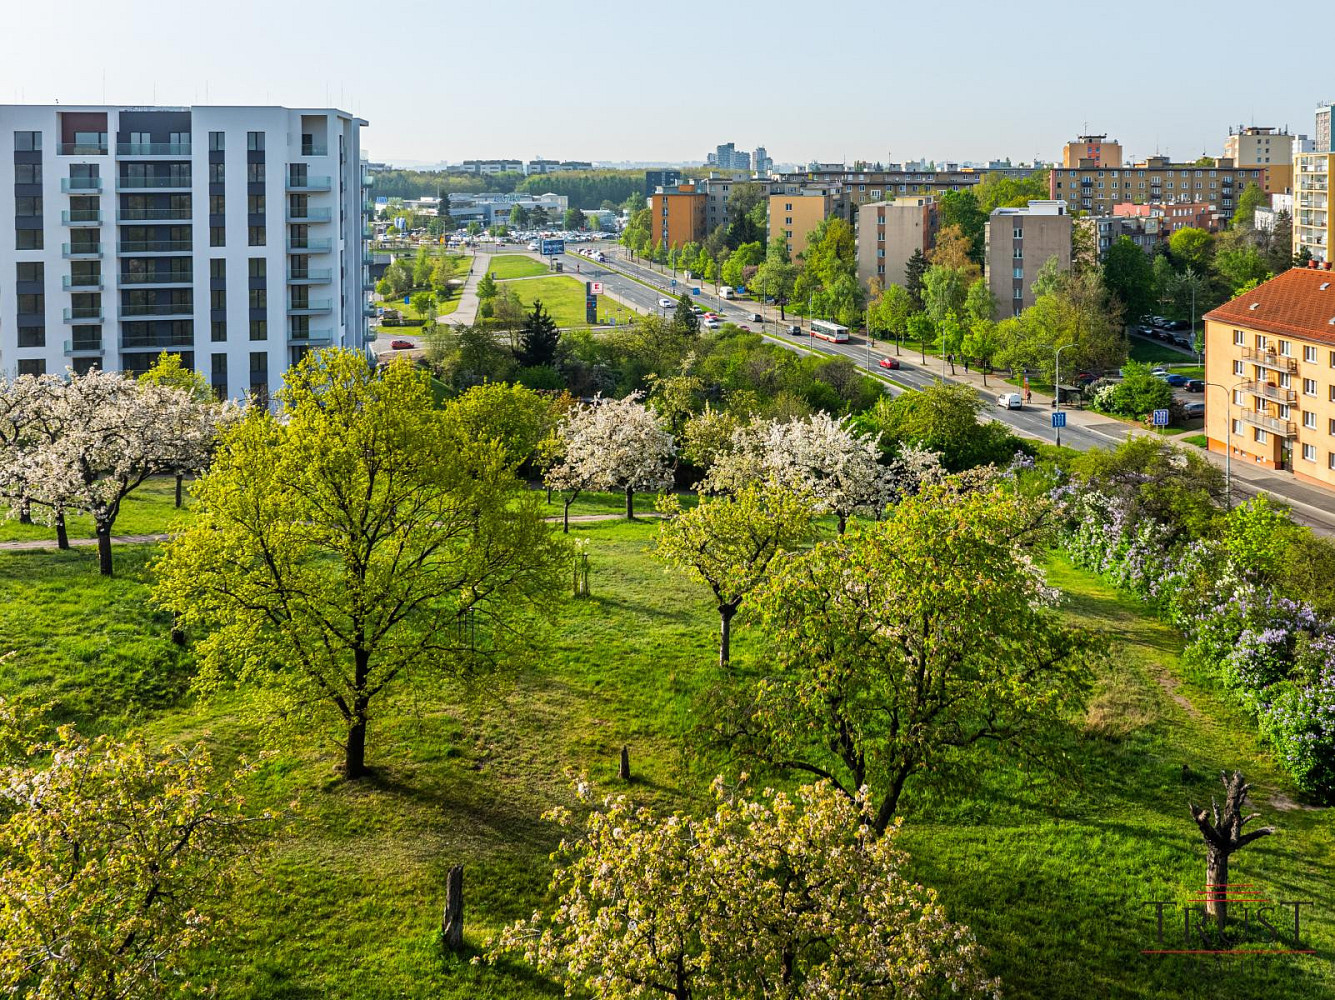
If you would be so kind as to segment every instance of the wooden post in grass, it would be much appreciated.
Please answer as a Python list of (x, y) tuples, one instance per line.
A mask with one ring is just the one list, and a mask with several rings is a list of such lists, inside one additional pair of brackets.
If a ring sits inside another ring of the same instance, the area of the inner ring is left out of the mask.
[(619, 779), (628, 782), (631, 780), (631, 774), (629, 760), (628, 747), (623, 746), (620, 752), (618, 775)]
[(442, 919), (442, 940), (445, 948), (456, 953), (462, 950), (463, 944), (463, 865), (456, 864), (450, 868), (447, 880), (446, 895)]
[(1189, 803), (1189, 808), (1207, 845), (1206, 911), (1221, 932), (1226, 928), (1230, 855), (1243, 846), (1259, 838), (1276, 832), (1273, 827), (1262, 827), (1247, 833), (1242, 832), (1242, 825), (1261, 814), (1253, 813), (1244, 815), (1246, 799), (1251, 786), (1245, 783), (1242, 773), (1235, 770), (1231, 776), (1226, 772), (1220, 774), (1226, 793), (1223, 811), (1212, 797), (1210, 812)]

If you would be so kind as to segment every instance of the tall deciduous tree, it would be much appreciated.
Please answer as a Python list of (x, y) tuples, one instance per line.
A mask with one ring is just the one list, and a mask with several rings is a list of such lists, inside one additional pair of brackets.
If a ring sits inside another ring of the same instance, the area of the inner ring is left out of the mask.
[(1152, 311), (1155, 305), (1155, 293), (1153, 267), (1149, 258), (1129, 237), (1121, 236), (1108, 248), (1104, 260), (1104, 281), (1109, 291), (1123, 305), (1125, 318), (1135, 322)]
[(925, 256), (931, 265), (963, 272), (966, 283), (980, 276), (980, 268), (973, 258), (973, 243), (958, 225), (948, 225), (942, 227), (938, 232), (935, 245)]
[(1026, 553), (1026, 544), (1041, 541), (1046, 507), (998, 488), (958, 491), (946, 484), (901, 501), (880, 524), (865, 526), (781, 561), (749, 601), (761, 630), (773, 641), (774, 663), (733, 716), (722, 723), (734, 737), (734, 747), (783, 768), (824, 777), (852, 798), (866, 786), (874, 807), (874, 828), (886, 830), (896, 812), (902, 791), (913, 776), (968, 765), (969, 750), (983, 743), (1004, 746), (1032, 760), (1045, 760), (1066, 715), (1081, 699), (1084, 641), (1067, 627), (1053, 606), (1055, 599)]
[[(967, 927), (950, 923), (934, 892), (910, 881), (907, 856), (895, 846), (895, 828), (878, 837), (868, 825), (866, 801), (847, 799), (824, 783), (802, 787), (794, 796), (768, 790), (754, 800), (726, 794), (720, 779), (713, 784), (718, 803), (712, 815), (660, 817), (624, 796), (609, 797), (587, 815), (582, 836), (565, 841), (550, 891), (556, 905), (506, 929), (492, 946), (490, 959), (514, 952), (575, 992), (606, 1000), (632, 1000), (746, 997), (755, 1000), (850, 997), (884, 1000), (949, 996), (970, 1000), (997, 1000), (999, 985), (982, 971), (980, 951)], [(573, 826), (569, 810), (556, 814), (563, 826)]]
[(675, 494), (662, 498), (657, 509), (668, 519), (660, 528), (654, 553), (661, 559), (690, 573), (710, 586), (720, 618), (719, 664), (726, 668), (730, 660), (731, 623), (744, 599), (762, 580), (774, 556), (802, 544), (810, 532), (812, 510), (810, 500), (774, 483), (754, 483), (727, 497), (701, 498), (700, 504), (689, 510), (683, 510)]
[(565, 547), (542, 520), (539, 497), (524, 490), (499, 442), (469, 438), (433, 407), (423, 377), (405, 362), (378, 373), (359, 352), (328, 350), (309, 355), (289, 372), (280, 419), (260, 410), (227, 432), (217, 461), (196, 487), (196, 517), (164, 548), (155, 598), (184, 624), (208, 631), (200, 647), (204, 688), (227, 682), (261, 687), (277, 695), (289, 718), (336, 730), (344, 749), (343, 772), (348, 780), (365, 776), (368, 733), (379, 704), (407, 684), (431, 691), (442, 677), (457, 676), (504, 659), (507, 648), (522, 639), (516, 616), (544, 609), (568, 563)]

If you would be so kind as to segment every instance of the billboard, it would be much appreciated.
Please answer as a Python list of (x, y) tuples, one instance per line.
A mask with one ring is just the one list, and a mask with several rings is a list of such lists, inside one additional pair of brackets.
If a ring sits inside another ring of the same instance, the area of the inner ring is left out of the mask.
[(543, 239), (541, 242), (541, 249), (540, 251), (542, 255), (556, 255), (564, 253), (564, 240), (560, 239)]

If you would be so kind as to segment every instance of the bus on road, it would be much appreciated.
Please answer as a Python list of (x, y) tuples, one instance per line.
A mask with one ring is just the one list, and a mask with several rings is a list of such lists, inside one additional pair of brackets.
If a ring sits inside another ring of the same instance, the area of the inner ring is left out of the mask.
[(812, 320), (810, 324), (811, 336), (837, 343), (844, 343), (849, 341), (849, 331), (847, 327), (832, 322), (821, 320)]

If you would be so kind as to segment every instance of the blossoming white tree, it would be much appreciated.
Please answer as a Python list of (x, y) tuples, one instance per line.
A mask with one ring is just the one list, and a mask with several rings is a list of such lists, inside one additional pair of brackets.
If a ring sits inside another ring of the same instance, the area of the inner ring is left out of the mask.
[[(570, 995), (586, 991), (601, 1000), (708, 997), (797, 998), (996, 997), (999, 984), (981, 971), (980, 948), (967, 927), (950, 922), (933, 892), (906, 877), (907, 856), (895, 846), (896, 825), (879, 837), (868, 821), (866, 799), (849, 800), (825, 783), (801, 787), (794, 797), (768, 790), (752, 800), (728, 795), (716, 780), (717, 808), (703, 819), (680, 815), (661, 817), (619, 795), (588, 814), (582, 838), (561, 844), (566, 865), (553, 874), (554, 909), (513, 925), (501, 934), (490, 957), (513, 951), (564, 983)], [(554, 815), (568, 827), (571, 817), (563, 809)]]
[(673, 483), (672, 463), (675, 456), (673, 439), (655, 414), (640, 402), (640, 394), (633, 393), (620, 400), (597, 400), (572, 412), (559, 431), (564, 445), (560, 459), (548, 470), (547, 483), (571, 497), (566, 503), (567, 527), (569, 505), (582, 489), (623, 491), (626, 499), (626, 519), (634, 519), (633, 498), (636, 491), (665, 489)]
[(878, 436), (857, 435), (847, 418), (836, 419), (821, 411), (801, 420), (755, 423), (735, 432), (732, 451), (720, 455), (705, 481), (706, 490), (735, 493), (750, 483), (768, 479), (812, 497), (819, 511), (837, 516), (841, 534), (850, 515), (879, 516), (891, 502), (917, 491), (923, 481), (939, 478), (939, 462), (933, 463), (928, 452), (915, 451), (892, 466), (882, 464)]

